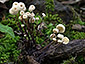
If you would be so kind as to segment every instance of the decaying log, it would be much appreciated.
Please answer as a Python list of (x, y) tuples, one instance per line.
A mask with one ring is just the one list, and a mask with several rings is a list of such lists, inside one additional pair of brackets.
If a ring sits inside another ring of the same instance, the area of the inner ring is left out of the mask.
[[(65, 45), (64, 44), (60, 44), (59, 46), (55, 44), (51, 45), (48, 49), (49, 50), (43, 51), (43, 52), (40, 56), (35, 59), (41, 64), (43, 64), (43, 62), (46, 63), (51, 62), (53, 62), (49, 60), (52, 60), (59, 61), (57, 59), (61, 59), (59, 60), (63, 59), (63, 60), (68, 58), (72, 55), (76, 56), (77, 54), (82, 53), (83, 53), (84, 56), (85, 54), (85, 39), (81, 39), (83, 40), (74, 40), (69, 42), (69, 44)], [(49, 62), (47, 62), (47, 61), (48, 61)], [(56, 59), (56, 60), (55, 60), (55, 59)]]

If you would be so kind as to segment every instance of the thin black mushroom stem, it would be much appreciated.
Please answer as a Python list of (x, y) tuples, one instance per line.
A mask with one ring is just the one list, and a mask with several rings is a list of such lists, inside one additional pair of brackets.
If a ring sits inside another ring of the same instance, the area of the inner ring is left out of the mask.
[(51, 42), (45, 46), (45, 47), (40, 50), (41, 52), (46, 49), (55, 42), (53, 41)]
[(49, 38), (47, 39), (43, 42), (39, 45), (43, 45), (47, 40), (48, 42)]
[[(30, 39), (27, 29), (26, 28), (26, 27), (23, 27), (26, 35), (27, 35), (28, 39), (28, 43)], [(27, 21), (26, 19), (24, 23), (23, 17), (21, 21), (21, 22), (26, 25), (26, 21)]]
[[(27, 26), (27, 28), (32, 38), (34, 45), (35, 43), (33, 32), (33, 25), (32, 28), (28, 20), (25, 20), (25, 22)], [(28, 19), (29, 19), (29, 18), (28, 17)]]
[[(16, 24), (19, 26), (21, 33), (22, 31), (22, 37), (24, 35), (21, 25), (18, 19), (18, 18), (17, 14), (16, 16), (18, 23)], [(18, 25), (18, 24), (19, 24), (20, 25)], [(22, 38), (23, 40), (23, 37)]]

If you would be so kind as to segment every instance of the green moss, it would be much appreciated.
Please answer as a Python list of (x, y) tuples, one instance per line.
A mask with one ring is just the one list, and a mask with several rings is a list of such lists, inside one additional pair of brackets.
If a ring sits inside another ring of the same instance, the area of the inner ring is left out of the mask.
[(2, 20), (1, 23), (5, 25), (7, 25), (11, 27), (15, 30), (15, 29), (19, 29), (18, 25), (17, 24), (18, 22), (16, 16), (14, 15), (7, 14), (5, 20)]
[(70, 40), (83, 39), (85, 39), (85, 35), (84, 37), (85, 33), (85, 32), (81, 32), (73, 30), (72, 29), (71, 25), (70, 24), (68, 25), (64, 25), (66, 26), (66, 30), (64, 34), (65, 36), (69, 37)]
[(17, 50), (17, 42), (19, 39), (19, 37), (17, 35), (15, 38), (11, 38), (7, 33), (5, 36), (5, 37), (0, 39), (0, 64), (2, 63), (6, 63), (12, 61), (17, 61), (20, 51), (21, 50)]

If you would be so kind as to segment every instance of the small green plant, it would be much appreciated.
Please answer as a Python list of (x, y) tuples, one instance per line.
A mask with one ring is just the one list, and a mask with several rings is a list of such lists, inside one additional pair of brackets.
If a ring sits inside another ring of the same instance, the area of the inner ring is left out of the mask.
[(7, 34), (2, 38), (0, 40), (0, 64), (5, 63), (7, 63), (13, 61), (17, 61), (20, 51), (18, 50), (17, 49), (17, 42), (19, 39), (19, 37), (17, 36), (14, 38), (13, 38), (9, 36), (11, 35)]

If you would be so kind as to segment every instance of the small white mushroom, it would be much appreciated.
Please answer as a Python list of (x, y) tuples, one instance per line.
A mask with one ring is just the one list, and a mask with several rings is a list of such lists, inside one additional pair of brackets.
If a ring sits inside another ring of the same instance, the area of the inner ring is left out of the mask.
[(23, 16), (23, 19), (27, 19), (28, 17), (25, 13)]
[(23, 2), (19, 2), (19, 9), (22, 10), (25, 8), (25, 4)]
[(36, 17), (36, 20), (39, 20), (39, 17)]
[(29, 12), (24, 13), (29, 17), (31, 17), (31, 13)]
[(50, 37), (50, 38), (54, 38), (56, 35), (55, 34), (51, 34)]
[(12, 9), (14, 12), (18, 12), (19, 10), (18, 6), (13, 6)]
[(35, 18), (34, 17), (29, 19), (29, 23), (34, 23), (35, 22)]
[(21, 10), (26, 11), (26, 7), (25, 7)]
[(25, 33), (24, 37), (28, 36), (26, 35)]
[(35, 10), (35, 6), (34, 5), (30, 5), (28, 10), (31, 12), (34, 10)]
[(22, 10), (20, 11), (20, 15), (24, 15), (25, 12)]
[(68, 44), (69, 43), (69, 39), (66, 37), (65, 37), (62, 39), (63, 43), (64, 44)]
[(14, 12), (13, 9), (12, 7), (9, 11), (10, 14), (15, 15), (19, 12), (15, 11), (17, 12)]
[(58, 33), (57, 37), (62, 39), (64, 36), (65, 35), (59, 34)]
[(53, 38), (53, 41), (57, 41), (57, 39), (55, 38)]
[(19, 16), (19, 19), (22, 20), (22, 18), (23, 17)]
[(42, 16), (45, 17), (46, 16), (45, 13), (42, 13)]
[(18, 2), (14, 2), (12, 6), (18, 6), (20, 4)]
[(24, 27), (26, 25), (22, 24), (21, 23), (21, 27)]
[(60, 31), (56, 28), (54, 28), (53, 31), (54, 33), (58, 33)]
[(31, 16), (31, 18), (35, 16), (35, 15), (32, 11), (30, 18)]
[(61, 24), (60, 24), (56, 26), (57, 30), (58, 28), (60, 33), (64, 33), (65, 31), (65, 26)]
[(58, 43), (62, 43), (64, 41), (60, 40), (57, 40)]

